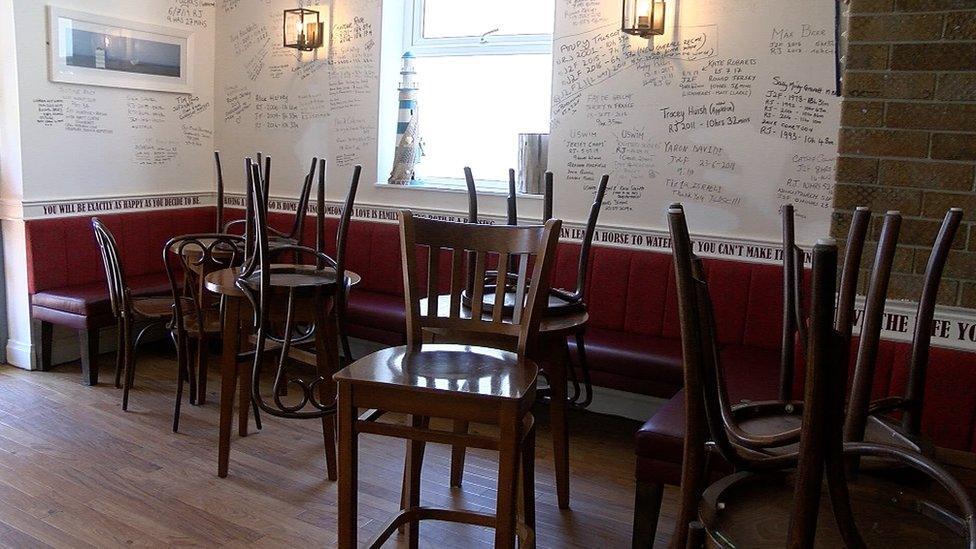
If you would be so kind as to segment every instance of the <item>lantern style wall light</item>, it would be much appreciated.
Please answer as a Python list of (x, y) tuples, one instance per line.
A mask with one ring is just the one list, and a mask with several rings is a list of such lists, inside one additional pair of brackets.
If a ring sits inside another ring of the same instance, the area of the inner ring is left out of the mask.
[(324, 24), (320, 19), (319, 11), (302, 8), (284, 10), (283, 35), (283, 46), (303, 51), (312, 51), (323, 46), (324, 36)]
[(665, 28), (665, 0), (624, 0), (622, 23), (622, 31), (629, 34), (646, 38), (656, 35), (663, 35)]

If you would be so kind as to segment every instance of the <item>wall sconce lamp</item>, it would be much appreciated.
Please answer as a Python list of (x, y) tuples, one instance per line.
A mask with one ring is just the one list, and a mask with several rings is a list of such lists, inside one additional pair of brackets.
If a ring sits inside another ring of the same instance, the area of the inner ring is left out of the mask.
[(646, 38), (656, 35), (664, 35), (665, 25), (665, 0), (624, 0), (622, 23), (622, 32), (629, 34)]
[(320, 19), (320, 15), (318, 11), (302, 8), (284, 10), (283, 29), (283, 43), (284, 47), (305, 51), (312, 51), (323, 46), (324, 36), (324, 24)]

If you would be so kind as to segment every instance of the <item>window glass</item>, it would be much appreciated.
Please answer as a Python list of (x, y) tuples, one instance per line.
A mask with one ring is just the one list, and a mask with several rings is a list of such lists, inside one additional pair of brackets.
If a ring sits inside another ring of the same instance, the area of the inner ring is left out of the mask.
[(419, 124), (424, 154), (416, 168), (418, 178), (463, 178), (463, 166), (470, 166), (477, 179), (507, 181), (508, 168), (517, 169), (518, 133), (547, 133), (549, 129), (551, 84), (551, 55), (524, 54), (520, 55), (498, 55), (419, 57), (415, 63), (419, 88)]
[(497, 29), (492, 35), (552, 34), (554, 20), (554, 0), (423, 0), (424, 11), (423, 18), (423, 38), (450, 38), (480, 36)]

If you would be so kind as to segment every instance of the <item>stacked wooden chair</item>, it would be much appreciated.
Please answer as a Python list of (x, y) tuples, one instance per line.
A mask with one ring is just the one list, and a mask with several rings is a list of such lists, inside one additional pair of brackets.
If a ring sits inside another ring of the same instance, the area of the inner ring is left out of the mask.
[[(837, 270), (837, 249), (833, 241), (822, 241), (814, 248), (809, 321), (802, 322), (807, 326), (804, 398), (792, 406), (799, 412), (762, 414), (767, 427), (778, 427), (778, 431), (765, 431), (761, 441), (734, 415), (723, 399), (711, 301), (700, 260), (693, 256), (683, 209), (673, 206), (668, 213), (672, 236), (685, 368), (687, 430), (682, 475), (681, 500), (672, 546), (762, 547), (769, 546), (812, 547), (815, 541), (826, 546), (864, 547), (864, 542), (924, 546), (939, 541), (976, 547), (976, 521), (971, 501), (957, 481), (914, 447), (890, 441), (844, 441), (845, 402), (851, 314), (841, 309), (847, 305), (843, 291), (838, 308), (834, 307)], [(905, 487), (903, 477), (871, 476), (863, 470), (852, 479), (852, 461), (864, 456), (916, 470), (926, 481)], [(950, 210), (934, 249), (920, 308), (925, 314), (924, 296), (938, 286), (938, 266), (951, 240), (960, 212)], [(709, 460), (715, 453), (738, 471), (705, 488), (709, 473)], [(885, 258), (897, 229), (897, 213), (888, 213), (878, 253)], [(836, 529), (819, 520), (824, 476)], [(799, 426), (784, 419), (800, 415)], [(882, 273), (871, 277), (876, 290)], [(869, 520), (872, 528), (858, 528)], [(877, 405), (872, 412), (879, 413), (885, 409)], [(895, 489), (902, 497), (890, 498)], [(916, 340), (913, 348), (928, 342)], [(885, 261), (874, 268), (885, 270)]]
[[(598, 184), (583, 233), (575, 286), (570, 289), (551, 287), (546, 316), (552, 317), (578, 313), (586, 310), (584, 295), (588, 273), (592, 244), (610, 176), (604, 175)], [(585, 346), (585, 330), (581, 328), (573, 336), (575, 340), (582, 384), (576, 374), (575, 368), (569, 368), (569, 378), (573, 386), (573, 393), (570, 399), (571, 403), (581, 408), (586, 408), (592, 403), (593, 393)], [(471, 170), (467, 166), (464, 170), (468, 199), (468, 223), (477, 223), (479, 219), (477, 185)], [(518, 225), (518, 213), (515, 170), (509, 169), (506, 224), (512, 226)], [(549, 221), (553, 215), (553, 172), (546, 172), (544, 182), (542, 223)], [(486, 291), (484, 295), (485, 306), (491, 309), (494, 305), (493, 290), (498, 283), (498, 272), (489, 270), (484, 281)], [(464, 305), (470, 307), (470, 296), (474, 281), (472, 276), (464, 296)], [(505, 307), (510, 311), (515, 294), (509, 289), (505, 295)], [(540, 396), (546, 396), (547, 392), (543, 389)]]

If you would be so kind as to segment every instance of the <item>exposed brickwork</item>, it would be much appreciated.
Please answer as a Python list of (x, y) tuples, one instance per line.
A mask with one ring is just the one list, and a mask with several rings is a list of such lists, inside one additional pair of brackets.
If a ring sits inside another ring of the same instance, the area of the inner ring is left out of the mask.
[[(849, 226), (851, 209), (865, 204), (879, 214), (891, 209), (900, 210), (904, 216), (899, 249), (896, 255), (889, 295), (897, 299), (917, 299), (931, 244), (948, 207), (963, 207), (966, 213), (943, 279), (939, 297), (940, 303), (976, 309), (976, 0), (850, 0), (846, 5), (842, 114), (833, 233), (843, 239)], [(865, 247), (865, 268), (873, 261), (873, 243)], [(875, 241), (880, 230), (880, 220), (873, 222), (869, 235)]]

